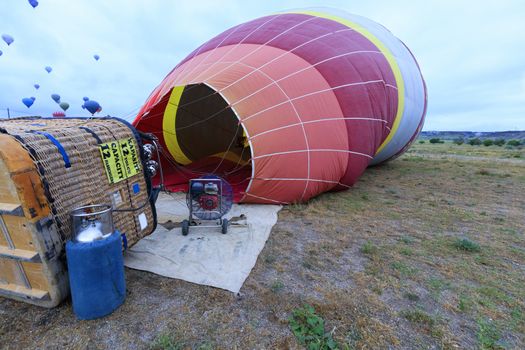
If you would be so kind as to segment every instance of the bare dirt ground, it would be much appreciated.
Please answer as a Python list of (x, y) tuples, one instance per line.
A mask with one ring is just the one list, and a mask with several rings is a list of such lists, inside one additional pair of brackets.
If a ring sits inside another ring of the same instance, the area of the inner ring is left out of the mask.
[(113, 349), (290, 349), (302, 348), (290, 330), (289, 318), (293, 311), (307, 303), (313, 307), (341, 349), (477, 349), (524, 349), (525, 342), (525, 151), (494, 146), (456, 146), (448, 143), (443, 145), (418, 144), (402, 157), (385, 165), (368, 169), (356, 186), (345, 192), (324, 194), (305, 205), (290, 205), (283, 209), (269, 239), (239, 297), (225, 291), (161, 277), (145, 272), (126, 269), (128, 293), (126, 303), (108, 318), (92, 321), (76, 321), (69, 301), (51, 310), (0, 298), (0, 348), (11, 349), (46, 348)]

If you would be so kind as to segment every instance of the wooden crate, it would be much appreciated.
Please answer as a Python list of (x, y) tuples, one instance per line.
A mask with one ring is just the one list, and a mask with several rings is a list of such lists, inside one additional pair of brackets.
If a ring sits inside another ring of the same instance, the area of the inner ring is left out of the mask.
[[(108, 204), (114, 206), (113, 221), (116, 227), (123, 235), (123, 245), (132, 245), (156, 228), (156, 216), (151, 193), (151, 182), (144, 170), (145, 159), (141, 149), (141, 141), (132, 126), (123, 121), (112, 118), (81, 119), (67, 118), (62, 120), (39, 118), (27, 118), (15, 120), (0, 120), (0, 295), (46, 307), (55, 307), (69, 294), (69, 287), (65, 257), (65, 242), (71, 238), (72, 225), (69, 213), (80, 206), (96, 204)], [(106, 169), (107, 163), (103, 158), (106, 145), (121, 147), (123, 143), (128, 151), (139, 156), (124, 178), (114, 181)]]
[(60, 238), (53, 220), (41, 180), (34, 163), (26, 150), (11, 136), (0, 134), (0, 295), (46, 307), (53, 307), (59, 304), (69, 293), (67, 273), (60, 258), (61, 244)]

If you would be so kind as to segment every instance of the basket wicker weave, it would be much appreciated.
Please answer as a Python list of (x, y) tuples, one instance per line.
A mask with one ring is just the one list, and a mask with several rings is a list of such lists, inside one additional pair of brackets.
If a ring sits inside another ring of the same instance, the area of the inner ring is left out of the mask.
[[(71, 238), (71, 226), (70, 211), (80, 206), (96, 204), (111, 204), (116, 210), (113, 214), (115, 228), (125, 235), (128, 245), (132, 245), (155, 229), (156, 223), (155, 210), (152, 204), (150, 183), (142, 168), (137, 174), (116, 183), (110, 183), (103, 163), (99, 146), (108, 142), (131, 139), (142, 160), (141, 142), (132, 126), (123, 121), (113, 118), (63, 119), (23, 118), (0, 121), (0, 137), (15, 139), (19, 146), (0, 150), (0, 164), (3, 160), (6, 165), (4, 180), (0, 177), (0, 181), (13, 181), (18, 189), (19, 203), (24, 210), (23, 215), (30, 225), (35, 225), (35, 235), (41, 233), (43, 225), (34, 214), (35, 209), (23, 201), (21, 185), (16, 182), (8, 161), (11, 152), (26, 151), (33, 163), (34, 172), (40, 177), (38, 183), (32, 182), (33, 192), (41, 185), (46, 202), (45, 206), (49, 207), (49, 221), (45, 226), (48, 231), (54, 232), (51, 245), (44, 238), (40, 247), (34, 249), (39, 256), (39, 263), (46, 265), (61, 259), (64, 243)], [(30, 293), (13, 293), (13, 288), (19, 291), (18, 284), (28, 290), (32, 289), (31, 280), (27, 278), (28, 270), (21, 262), (17, 272), (27, 275), (22, 278), (12, 278), (13, 262), (17, 260), (15, 252), (18, 247), (14, 244), (6, 245), (12, 239), (6, 236), (17, 236), (17, 227), (4, 227), (5, 244), (0, 237), (0, 294), (46, 306), (54, 306), (66, 296), (61, 286), (61, 292), (48, 290), (47, 297), (38, 298)], [(45, 272), (48, 288), (58, 287), (56, 283), (63, 284), (65, 273), (55, 271), (52, 276)], [(9, 213), (5, 210), (0, 212), (0, 218), (7, 218)], [(3, 206), (11, 208), (16, 200), (11, 200)], [(28, 235), (26, 240), (35, 241), (41, 238)], [(2, 294), (2, 289), (10, 291)], [(0, 211), (2, 204), (0, 195)], [(45, 293), (35, 293), (40, 296)]]

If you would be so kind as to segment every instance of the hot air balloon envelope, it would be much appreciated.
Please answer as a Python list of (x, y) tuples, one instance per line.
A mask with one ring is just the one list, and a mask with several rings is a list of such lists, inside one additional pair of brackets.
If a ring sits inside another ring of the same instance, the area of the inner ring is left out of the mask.
[(0, 55), (1, 57), (3, 53), (0, 49)]
[(52, 67), (48, 66), (46, 66), (45, 69), (49, 74), (52, 70)]
[(100, 104), (97, 102), (93, 100), (89, 100), (84, 103), (85, 110), (86, 109), (91, 113), (93, 114), (97, 112), (99, 108), (101, 108)]
[(85, 102), (89, 100), (89, 98), (87, 97), (83, 97), (83, 101), (85, 101)]
[(31, 100), (35, 101), (37, 99), (34, 97), (30, 97)]
[(188, 185), (188, 176), (198, 177), (201, 172), (212, 172), (234, 183), (234, 193), (240, 202), (282, 203), (301, 202), (327, 191), (344, 189), (353, 185), (369, 165), (381, 163), (402, 154), (420, 133), (426, 110), (426, 88), (416, 60), (405, 45), (383, 26), (366, 18), (331, 9), (291, 11), (259, 18), (228, 30), (200, 46), (177, 65), (150, 95), (133, 122), (138, 130), (157, 134), (165, 153), (165, 184), (174, 191)]
[(23, 98), (22, 101), (24, 105), (28, 108), (29, 108), (33, 105), (34, 101), (33, 99), (29, 98)]
[(62, 102), (58, 105), (63, 109), (61, 110), (67, 111), (67, 109), (71, 106), (66, 102)]
[(34, 84), (35, 89), (37, 89), (37, 91), (40, 87), (40, 85), (38, 84)]
[(37, 0), (28, 0), (29, 4), (34, 8), (36, 8), (38, 5), (39, 4)]
[(92, 57), (94, 57), (94, 59), (98, 61), (100, 58), (101, 57), (97, 54), (96, 54)]
[(3, 33), (2, 38), (7, 44), (8, 45), (9, 45), (14, 42), (14, 38), (11, 36), (7, 34), (4, 34)]
[(56, 94), (52, 94), (51, 97), (56, 103), (59, 103), (60, 101), (60, 95)]

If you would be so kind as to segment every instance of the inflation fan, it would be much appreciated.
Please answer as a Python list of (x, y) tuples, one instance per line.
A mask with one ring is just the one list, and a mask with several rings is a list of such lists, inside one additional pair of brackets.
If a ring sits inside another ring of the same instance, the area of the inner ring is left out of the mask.
[(223, 179), (214, 175), (207, 175), (200, 178), (190, 180), (188, 193), (186, 198), (189, 211), (189, 219), (182, 222), (182, 234), (187, 236), (190, 227), (220, 227), (223, 234), (227, 233), (229, 222), (223, 216), (231, 209), (233, 202), (233, 193), (231, 185)]

